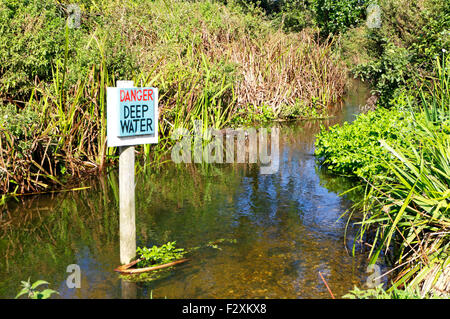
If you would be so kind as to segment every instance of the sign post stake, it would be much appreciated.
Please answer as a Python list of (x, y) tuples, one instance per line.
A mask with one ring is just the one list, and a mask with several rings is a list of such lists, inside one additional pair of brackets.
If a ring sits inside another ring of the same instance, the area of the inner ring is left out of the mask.
[(154, 144), (158, 144), (158, 89), (153, 87), (135, 87), (133, 81), (117, 81), (117, 87), (107, 87), (107, 147), (119, 147), (119, 187), (120, 215), (119, 219), (120, 227), (120, 260), (121, 264), (129, 264), (136, 254), (136, 230), (135, 207), (135, 145)]
[[(120, 260), (121, 264), (129, 264), (136, 254), (136, 235), (135, 212), (135, 146), (119, 146), (119, 188), (120, 210)], [(133, 81), (117, 81), (117, 87), (134, 87)]]

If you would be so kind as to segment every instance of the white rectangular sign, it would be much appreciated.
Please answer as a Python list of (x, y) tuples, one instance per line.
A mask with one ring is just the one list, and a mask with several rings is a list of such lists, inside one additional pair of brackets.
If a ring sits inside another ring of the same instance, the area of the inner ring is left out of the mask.
[(154, 144), (158, 143), (158, 89), (151, 87), (132, 87), (128, 88), (116, 87), (107, 87), (107, 147), (124, 146), (146, 144)]

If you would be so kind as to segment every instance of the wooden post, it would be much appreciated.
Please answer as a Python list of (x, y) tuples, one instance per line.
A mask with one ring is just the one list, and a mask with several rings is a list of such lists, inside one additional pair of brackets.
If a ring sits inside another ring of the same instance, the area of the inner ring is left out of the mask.
[(137, 295), (136, 283), (128, 281), (122, 278), (121, 281), (121, 285), (122, 299), (136, 299)]
[[(136, 254), (136, 235), (135, 212), (135, 146), (121, 146), (119, 149), (119, 188), (120, 210), (120, 260), (121, 264), (129, 264)], [(133, 81), (117, 81), (117, 87), (127, 88), (134, 87)]]

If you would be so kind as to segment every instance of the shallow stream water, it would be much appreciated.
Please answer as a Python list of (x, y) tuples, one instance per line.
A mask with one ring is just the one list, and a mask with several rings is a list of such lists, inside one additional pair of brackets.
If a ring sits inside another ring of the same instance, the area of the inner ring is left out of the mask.
[[(58, 290), (62, 298), (170, 298), (331, 298), (318, 272), (323, 275), (335, 296), (340, 297), (356, 285), (361, 287), (367, 279), (367, 255), (362, 251), (351, 257), (347, 250), (352, 244), (344, 241), (346, 219), (338, 219), (352, 205), (348, 198), (340, 197), (336, 194), (350, 187), (352, 181), (331, 176), (319, 168), (314, 157), (314, 137), (322, 125), (327, 126), (352, 120), (367, 97), (367, 90), (361, 86), (355, 86), (332, 119), (325, 120), (303, 121), (282, 124), (280, 138), (280, 167), (276, 174), (260, 175), (258, 165), (223, 165), (205, 168), (191, 164), (180, 169), (169, 163), (161, 171), (149, 171), (138, 175), (136, 182), (136, 206), (138, 246), (177, 241), (177, 246), (186, 248), (200, 246), (222, 238), (237, 241), (218, 245), (222, 249), (204, 248), (192, 252), (189, 262), (179, 265), (156, 280), (142, 283), (127, 283), (113, 270), (119, 263), (118, 186), (117, 170), (83, 183), (90, 189), (31, 197), (7, 205), (0, 216), (0, 298), (13, 298), (20, 289), (20, 281), (42, 279), (51, 283), (50, 288)], [(65, 283), (68, 276), (67, 267), (71, 264), (78, 264), (81, 270), (81, 288), (69, 289)]]

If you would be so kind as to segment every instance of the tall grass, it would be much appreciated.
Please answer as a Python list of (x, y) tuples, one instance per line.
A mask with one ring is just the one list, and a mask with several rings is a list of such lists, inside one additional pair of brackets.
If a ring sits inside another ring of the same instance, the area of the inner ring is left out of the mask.
[(372, 238), (371, 263), (375, 263), (383, 251), (393, 256), (397, 273), (391, 290), (397, 287), (420, 288), (423, 296), (431, 291), (450, 293), (450, 142), (449, 93), (448, 89), (449, 79), (449, 60), (447, 57), (442, 67), (439, 63), (437, 67), (442, 71), (429, 88), (422, 93), (422, 104), (418, 113), (413, 112), (416, 138), (408, 140), (404, 146), (393, 147), (384, 141), (380, 141), (382, 146), (391, 153), (391, 158), (383, 161), (387, 172), (386, 176), (381, 176), (371, 181), (364, 202), (364, 214), (360, 231), (361, 238), (369, 234), (368, 238)]

